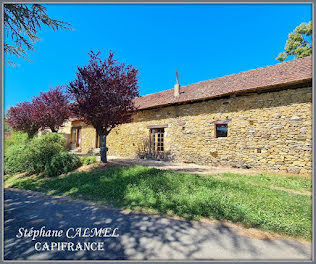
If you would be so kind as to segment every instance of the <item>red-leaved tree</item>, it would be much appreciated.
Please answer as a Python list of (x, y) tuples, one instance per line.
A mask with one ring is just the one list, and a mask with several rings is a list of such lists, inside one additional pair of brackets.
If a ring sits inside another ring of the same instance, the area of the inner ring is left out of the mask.
[(22, 131), (27, 133), (29, 137), (33, 137), (38, 131), (38, 130), (41, 126), (38, 122), (37, 120), (32, 117), (32, 113), (34, 112), (34, 107), (31, 103), (27, 102), (23, 102), (9, 108), (7, 112), (6, 117), (8, 124), (15, 130)]
[(68, 97), (62, 90), (62, 86), (58, 86), (46, 92), (41, 92), (39, 96), (33, 98), (32, 102), (34, 110), (32, 113), (32, 118), (36, 120), (42, 128), (50, 128), (52, 132), (58, 132), (58, 129), (69, 116), (69, 106), (68, 108), (69, 102)]
[(106, 137), (115, 126), (124, 123), (129, 122), (135, 108), (132, 100), (139, 95), (138, 86), (138, 70), (130, 65), (126, 66), (124, 63), (120, 63), (112, 57), (115, 55), (110, 51), (108, 57), (103, 60), (99, 58), (100, 52), (96, 54), (91, 51), (90, 56), (89, 64), (78, 68), (77, 76), (75, 80), (69, 83), (67, 87), (69, 93), (75, 101), (72, 105), (73, 112), (83, 119), (84, 122), (93, 126), (100, 137), (101, 162), (107, 162), (107, 156)]

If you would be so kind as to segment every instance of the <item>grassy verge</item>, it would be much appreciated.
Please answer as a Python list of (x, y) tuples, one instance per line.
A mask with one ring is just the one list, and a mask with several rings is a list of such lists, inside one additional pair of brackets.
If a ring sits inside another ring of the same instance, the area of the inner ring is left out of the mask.
[[(126, 168), (110, 168), (103, 171), (75, 172), (62, 177), (52, 179), (34, 176), (19, 177), (15, 176), (6, 177), (4, 185), (12, 187), (40, 191), (55, 195), (69, 195), (73, 197), (100, 202), (116, 207), (128, 209), (146, 209), (162, 215), (174, 215), (190, 219), (198, 219), (203, 217), (220, 220), (227, 220), (240, 223), (247, 227), (253, 227), (289, 236), (311, 240), (312, 226), (312, 200), (311, 195), (303, 195), (269, 188), (276, 185), (296, 190), (310, 190), (310, 178), (294, 178), (286, 176), (279, 176), (284, 178), (267, 179), (272, 176), (262, 175), (252, 176), (233, 174), (226, 174), (214, 176), (197, 175), (186, 173), (173, 172), (138, 166), (134, 166)], [(260, 185), (255, 186), (251, 182)]]
[(296, 176), (276, 174), (259, 174), (254, 176), (252, 175), (244, 175), (240, 174), (224, 173), (224, 174), (217, 175), (224, 180), (237, 181), (243, 181), (244, 183), (257, 185), (261, 186), (272, 187), (282, 188), (294, 191), (305, 192), (312, 192), (312, 181), (310, 176)]

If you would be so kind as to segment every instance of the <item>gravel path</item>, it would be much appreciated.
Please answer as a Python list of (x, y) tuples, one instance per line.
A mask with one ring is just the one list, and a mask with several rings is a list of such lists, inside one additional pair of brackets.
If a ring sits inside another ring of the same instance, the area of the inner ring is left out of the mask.
[(212, 166), (202, 165), (191, 163), (180, 163), (164, 161), (153, 160), (133, 159), (124, 158), (113, 156), (109, 156), (108, 161), (113, 164), (122, 165), (141, 165), (149, 167), (167, 170), (200, 174), (211, 174), (228, 173), (251, 174), (256, 174), (262, 172), (254, 169), (247, 169), (227, 167), (218, 167)]

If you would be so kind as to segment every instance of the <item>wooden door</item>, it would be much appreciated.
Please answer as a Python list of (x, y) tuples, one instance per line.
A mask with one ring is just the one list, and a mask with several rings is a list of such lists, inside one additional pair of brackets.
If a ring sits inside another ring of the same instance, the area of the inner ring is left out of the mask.
[(164, 157), (164, 128), (154, 128), (150, 130), (150, 154), (152, 158), (159, 159), (163, 159)]
[(81, 128), (79, 127), (72, 127), (71, 132), (71, 142), (72, 146), (77, 148), (78, 147), (80, 146), (81, 136)]
[(100, 148), (100, 137), (96, 132), (96, 142), (95, 146), (96, 148)]

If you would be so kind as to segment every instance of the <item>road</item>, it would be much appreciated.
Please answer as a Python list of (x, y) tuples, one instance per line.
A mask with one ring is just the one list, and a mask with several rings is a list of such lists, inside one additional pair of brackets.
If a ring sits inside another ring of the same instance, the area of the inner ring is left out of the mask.
[[(193, 221), (186, 221), (140, 213), (135, 213), (95, 205), (82, 201), (74, 201), (69, 198), (49, 196), (35, 192), (10, 189), (5, 189), (5, 198), (4, 209), (5, 217), (4, 240), (4, 260), (259, 260), (311, 260), (311, 244), (288, 240), (260, 240), (239, 234), (237, 230), (224, 224), (212, 224)], [(66, 237), (67, 230), (74, 231), (79, 227), (84, 228), (112, 228), (117, 230), (118, 237), (76, 237), (72, 239)], [(101, 250), (80, 250), (76, 251), (66, 250), (41, 250), (46, 241), (48, 246), (53, 242), (71, 242), (75, 244), (89, 242), (99, 242), (102, 246)], [(17, 238), (20, 228), (40, 230), (44, 225), (46, 230), (62, 230), (62, 237), (43, 237), (33, 240), (29, 237)], [(39, 250), (35, 250), (36, 243)]]

